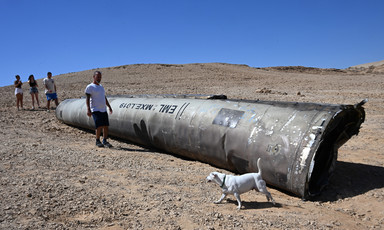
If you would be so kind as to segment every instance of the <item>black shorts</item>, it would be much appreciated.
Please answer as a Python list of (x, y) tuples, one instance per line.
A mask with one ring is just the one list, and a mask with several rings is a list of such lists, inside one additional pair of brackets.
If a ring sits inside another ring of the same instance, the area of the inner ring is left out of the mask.
[(97, 128), (103, 126), (109, 126), (109, 124), (108, 113), (106, 112), (100, 112), (96, 111), (92, 113), (92, 116), (94, 120), (95, 124), (95, 128)]

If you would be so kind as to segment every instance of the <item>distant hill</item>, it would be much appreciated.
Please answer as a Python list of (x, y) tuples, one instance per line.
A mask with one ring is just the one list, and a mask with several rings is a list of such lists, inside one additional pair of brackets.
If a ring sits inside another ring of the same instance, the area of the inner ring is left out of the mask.
[(362, 67), (367, 68), (371, 66), (376, 66), (374, 67), (379, 66), (380, 66), (384, 65), (384, 60), (376, 62), (375, 62), (363, 64), (358, 65), (350, 67), (351, 68), (360, 68)]
[(344, 73), (349, 74), (353, 73), (362, 74), (369, 73), (380, 74), (384, 74), (384, 60), (382, 61), (374, 62), (370, 63), (362, 64), (350, 67), (345, 69), (327, 68), (317, 68), (313, 67), (297, 66), (281, 66), (269, 67), (259, 68), (259, 69), (275, 71), (288, 72), (304, 73), (315, 74), (328, 74), (337, 73), (341, 74)]
[(269, 67), (259, 68), (265, 70), (278, 71), (295, 73), (299, 73), (318, 74), (329, 74), (334, 73), (338, 74), (343, 73), (348, 73), (348, 71), (342, 69), (330, 68), (317, 68), (313, 67), (297, 66), (277, 66), (273, 67)]
[(383, 74), (384, 72), (384, 60), (376, 62), (375, 62), (363, 64), (358, 65), (347, 68), (346, 70), (354, 72), (365, 73), (372, 73)]

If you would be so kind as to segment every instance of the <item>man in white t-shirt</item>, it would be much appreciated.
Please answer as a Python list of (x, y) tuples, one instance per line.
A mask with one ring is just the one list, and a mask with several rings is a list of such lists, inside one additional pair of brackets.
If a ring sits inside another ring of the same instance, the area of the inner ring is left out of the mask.
[(55, 101), (56, 108), (58, 105), (58, 99), (56, 91), (56, 86), (54, 80), (53, 78), (52, 80), (52, 73), (50, 72), (47, 73), (47, 78), (45, 78), (43, 79), (43, 83), (45, 87), (45, 92), (47, 100), (47, 109), (49, 112), (50, 108), (50, 101), (53, 100)]
[[(87, 114), (90, 118), (91, 114), (95, 122), (96, 134), (96, 145), (99, 147), (113, 147), (107, 140), (108, 136), (108, 129), (109, 123), (108, 114), (106, 108), (107, 105), (112, 115), (112, 109), (105, 95), (105, 91), (103, 87), (100, 83), (102, 78), (102, 72), (96, 71), (93, 76), (93, 82), (86, 87), (85, 92), (86, 96)], [(101, 143), (100, 140), (101, 132), (103, 132), (103, 140)]]

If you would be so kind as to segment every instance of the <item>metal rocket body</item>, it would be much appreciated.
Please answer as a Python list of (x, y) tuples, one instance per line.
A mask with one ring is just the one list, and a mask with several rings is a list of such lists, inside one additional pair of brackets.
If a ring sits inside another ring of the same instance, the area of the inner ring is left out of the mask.
[[(254, 172), (258, 171), (256, 161), (260, 157), (262, 161), (263, 178), (267, 183), (305, 198), (309, 196), (318, 194), (327, 182), (334, 169), (337, 158), (338, 148), (353, 136), (358, 134), (361, 125), (365, 120), (364, 102), (354, 105), (338, 105), (307, 103), (263, 101), (231, 100), (223, 96), (157, 95), (143, 95), (139, 96), (119, 96), (107, 97), (113, 109), (113, 114), (109, 115), (110, 124), (109, 134), (123, 139), (146, 146), (154, 147), (171, 153), (207, 163), (238, 173)], [(94, 129), (93, 119), (87, 116), (85, 98), (64, 100), (56, 109), (57, 118), (67, 124), (89, 129)]]

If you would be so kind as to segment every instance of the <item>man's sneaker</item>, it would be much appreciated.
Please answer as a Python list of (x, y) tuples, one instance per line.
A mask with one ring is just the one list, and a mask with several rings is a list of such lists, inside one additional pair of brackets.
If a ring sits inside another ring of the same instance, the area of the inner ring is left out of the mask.
[(113, 146), (107, 141), (105, 140), (104, 139), (102, 144), (106, 147), (110, 148)]
[(99, 141), (101, 140), (96, 140), (96, 146), (100, 147), (104, 147), (104, 145)]

